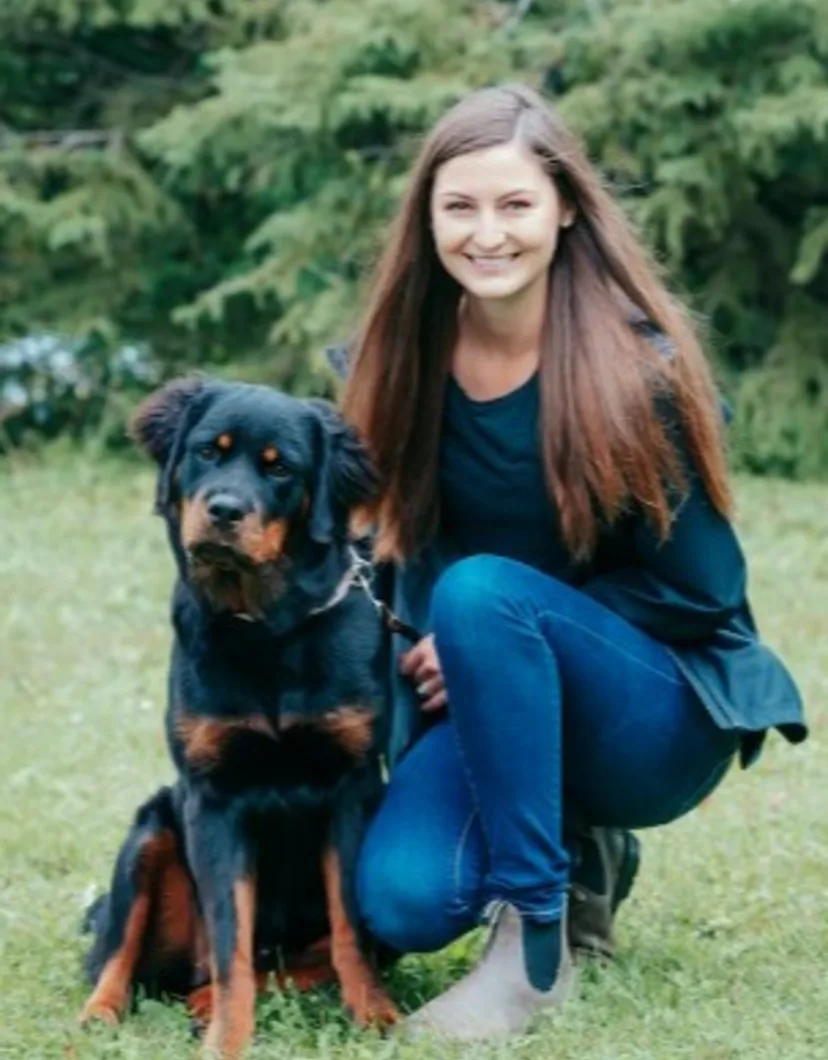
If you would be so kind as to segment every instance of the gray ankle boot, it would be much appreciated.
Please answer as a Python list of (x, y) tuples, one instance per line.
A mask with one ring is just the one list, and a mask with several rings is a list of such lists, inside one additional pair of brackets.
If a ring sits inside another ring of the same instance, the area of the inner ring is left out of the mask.
[(620, 904), (629, 894), (638, 871), (640, 859), (640, 847), (637, 839), (631, 832), (619, 829), (600, 827), (581, 827), (573, 834), (579, 844), (593, 844), (593, 861), (596, 855), (600, 865), (597, 875), (601, 877), (600, 882), (594, 878), (595, 873), (585, 878), (575, 866), (570, 891), (569, 942), (572, 951), (611, 959), (616, 951), (613, 930), (615, 913)]
[(570, 996), (575, 986), (576, 972), (566, 938), (566, 906), (563, 914), (560, 938), (560, 956), (556, 974), (548, 975), (548, 989), (538, 989), (531, 980), (528, 968), (524, 926), (517, 911), (508, 903), (498, 903), (490, 922), (490, 934), (482, 956), (471, 972), (445, 992), (416, 1012), (405, 1021), (403, 1032), (429, 1033), (456, 1040), (481, 1040), (524, 1032), (537, 1014), (561, 1006)]

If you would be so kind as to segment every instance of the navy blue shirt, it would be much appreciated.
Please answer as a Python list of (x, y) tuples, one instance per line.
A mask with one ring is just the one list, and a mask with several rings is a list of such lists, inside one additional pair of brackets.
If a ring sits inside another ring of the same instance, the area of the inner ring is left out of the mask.
[(536, 373), (522, 386), (494, 400), (476, 401), (467, 396), (452, 376), (447, 384), (439, 467), (441, 533), (460, 555), (490, 553), (516, 559), (557, 577), (568, 580), (574, 569), (562, 540), (554, 508), (549, 501), (545, 485), (538, 433), (539, 411), (539, 387)]

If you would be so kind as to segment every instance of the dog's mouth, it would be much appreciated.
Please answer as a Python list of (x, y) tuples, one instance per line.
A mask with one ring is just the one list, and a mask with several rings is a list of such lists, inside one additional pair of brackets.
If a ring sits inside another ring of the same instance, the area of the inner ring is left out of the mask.
[(239, 518), (224, 520), (209, 510), (205, 497), (198, 497), (182, 504), (181, 539), (186, 555), (190, 580), (210, 609), (216, 612), (228, 612), (258, 619), (284, 594), (290, 565), (287, 555), (288, 523), (285, 518), (265, 519), (257, 512), (251, 511)]
[(261, 567), (253, 566), (245, 556), (240, 563), (238, 554), (229, 549), (218, 549), (218, 557), (210, 563), (193, 558), (190, 564), (190, 581), (211, 611), (217, 614), (226, 613), (258, 621), (264, 619), (271, 607), (283, 596), (287, 586), (287, 565), (271, 563)]
[(192, 542), (188, 547), (187, 551), (191, 568), (209, 568), (222, 573), (244, 573), (251, 574), (255, 573), (257, 565), (253, 558), (239, 548), (234, 542), (210, 539)]
[(234, 541), (209, 538), (188, 543), (186, 548), (190, 580), (208, 607), (215, 613), (228, 613), (257, 621), (264, 618), (269, 608), (283, 595), (286, 588), (288, 561), (283, 555), (263, 560), (251, 556)]

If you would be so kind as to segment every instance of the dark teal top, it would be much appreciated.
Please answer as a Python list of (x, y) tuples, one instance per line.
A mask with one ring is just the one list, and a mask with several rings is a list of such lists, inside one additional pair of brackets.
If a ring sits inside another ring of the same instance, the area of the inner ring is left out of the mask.
[(562, 540), (556, 516), (545, 487), (538, 435), (539, 391), (537, 375), (533, 375), (524, 385), (499, 398), (483, 401), (471, 400), (451, 376), (447, 386), (441, 443), (439, 474), (442, 536), (459, 555), (490, 553), (516, 559), (569, 582), (576, 574)]
[[(515, 390), (491, 401), (472, 401), (452, 378), (448, 381), (442, 426), (439, 471), (441, 522), (439, 537), (406, 565), (387, 572), (383, 593), (398, 616), (425, 634), (429, 629), (428, 611), (432, 589), (441, 572), (456, 559), (472, 554), (491, 553), (520, 560), (580, 589), (669, 647), (680, 668), (719, 727), (741, 732), (743, 766), (755, 760), (769, 728), (778, 728), (790, 742), (801, 742), (807, 735), (800, 695), (786, 667), (758, 636), (747, 598), (745, 559), (731, 524), (714, 509), (687, 453), (667, 402), (659, 409), (684, 462), (689, 484), (687, 495), (677, 499), (670, 539), (662, 543), (639, 511), (632, 511), (603, 533), (590, 563), (578, 565), (570, 559), (563, 543), (554, 506), (544, 484), (539, 433), (539, 389), (537, 375)], [(409, 683), (399, 675), (395, 658), (411, 645), (394, 635), (389, 665), (392, 707), (389, 758), (392, 766), (426, 724)]]

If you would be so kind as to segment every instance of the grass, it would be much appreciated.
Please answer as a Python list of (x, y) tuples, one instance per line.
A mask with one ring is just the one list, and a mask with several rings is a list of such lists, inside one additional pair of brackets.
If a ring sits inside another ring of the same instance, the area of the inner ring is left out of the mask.
[[(87, 991), (80, 975), (79, 916), (90, 892), (105, 885), (114, 853), (136, 803), (170, 775), (161, 726), (168, 645), (167, 601), (172, 571), (160, 522), (150, 517), (153, 482), (147, 470), (60, 457), (0, 474), (0, 707), (3, 737), (0, 746), (0, 1058), (122, 1060), (192, 1056), (194, 1051), (183, 1009), (147, 1002), (117, 1030), (78, 1031), (73, 1022)], [(613, 967), (587, 969), (578, 999), (556, 1018), (542, 1021), (534, 1034), (506, 1046), (458, 1050), (457, 1056), (545, 1060), (734, 1060), (815, 1060), (828, 1057), (828, 823), (825, 768), (828, 671), (828, 487), (741, 480), (739, 486), (741, 532), (751, 561), (752, 597), (761, 629), (794, 671), (808, 702), (813, 737), (798, 749), (773, 736), (758, 768), (732, 774), (713, 799), (685, 820), (643, 836), (644, 862), (638, 884), (619, 921), (620, 956)], [(285, 996), (262, 1000), (251, 1060), (306, 1060), (343, 1057), (433, 1060), (455, 1054), (435, 1044), (410, 1045), (352, 1030), (339, 1012), (334, 991), (306, 997)], [(431, 958), (407, 958), (391, 977), (392, 993), (408, 1008), (445, 986), (468, 962), (468, 943)]]

